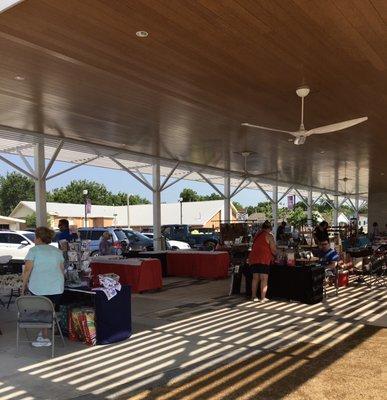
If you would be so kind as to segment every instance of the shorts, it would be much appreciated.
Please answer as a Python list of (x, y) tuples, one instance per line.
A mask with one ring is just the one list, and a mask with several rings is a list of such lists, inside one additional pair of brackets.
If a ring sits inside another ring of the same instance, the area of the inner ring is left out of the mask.
[[(38, 295), (40, 296), (43, 296), (49, 299), (54, 305), (54, 307), (59, 305), (62, 297), (62, 294), (56, 294), (52, 295)], [(35, 294), (30, 291), (31, 295), (36, 296), (38, 296)]]
[(269, 274), (270, 265), (260, 264), (254, 264), (250, 266), (252, 274), (253, 273), (264, 274)]

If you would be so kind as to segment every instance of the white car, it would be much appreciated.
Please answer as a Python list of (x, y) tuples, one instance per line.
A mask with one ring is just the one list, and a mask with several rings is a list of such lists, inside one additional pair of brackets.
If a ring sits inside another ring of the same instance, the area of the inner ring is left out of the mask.
[[(182, 241), (170, 240), (169, 239), (167, 240), (172, 250), (184, 250), (191, 249), (191, 246), (187, 243)], [(153, 233), (143, 232), (141, 233), (151, 239), (153, 239)]]
[[(12, 261), (24, 261), (25, 257), (30, 249), (36, 244), (34, 243), (35, 237), (35, 233), (30, 231), (0, 231), (0, 256), (12, 256)], [(53, 246), (57, 247), (57, 243), (52, 243)]]

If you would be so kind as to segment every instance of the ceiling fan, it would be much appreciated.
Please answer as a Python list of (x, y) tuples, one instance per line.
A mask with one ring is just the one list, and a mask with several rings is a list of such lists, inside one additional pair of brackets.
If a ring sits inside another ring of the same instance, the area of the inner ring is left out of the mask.
[(248, 171), (247, 166), (247, 161), (248, 157), (252, 155), (257, 153), (253, 151), (243, 150), (245, 151), (238, 152), (234, 152), (234, 153), (242, 156), (244, 160), (244, 166), (242, 176), (244, 178), (257, 178), (262, 176), (274, 174), (278, 172), (279, 171), (265, 173), (255, 174)]
[(270, 131), (288, 133), (295, 137), (294, 142), (295, 145), (301, 145), (305, 143), (307, 137), (316, 134), (321, 134), (334, 132), (342, 130), (361, 123), (367, 120), (369, 117), (363, 117), (340, 122), (315, 128), (308, 130), (305, 129), (304, 124), (304, 99), (309, 93), (311, 89), (307, 86), (300, 86), (296, 91), (297, 95), (301, 98), (301, 121), (300, 126), (298, 131), (289, 131), (276, 129), (263, 126), (247, 123), (243, 123), (240, 125)]

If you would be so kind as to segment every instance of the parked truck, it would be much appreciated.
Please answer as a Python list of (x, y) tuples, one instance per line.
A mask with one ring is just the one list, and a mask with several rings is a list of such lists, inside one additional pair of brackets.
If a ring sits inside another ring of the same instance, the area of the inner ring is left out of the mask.
[(192, 248), (203, 249), (214, 249), (216, 245), (219, 241), (219, 236), (214, 230), (205, 228), (201, 229), (196, 228), (189, 225), (163, 225), (161, 228), (161, 232), (163, 236), (170, 240), (176, 240), (185, 242), (189, 244)]

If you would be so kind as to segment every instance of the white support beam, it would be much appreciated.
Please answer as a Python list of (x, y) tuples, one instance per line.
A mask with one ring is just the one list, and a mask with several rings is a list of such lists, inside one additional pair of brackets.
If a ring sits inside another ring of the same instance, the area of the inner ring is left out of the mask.
[(278, 185), (274, 185), (272, 186), (273, 200), (272, 205), (273, 225), (273, 230), (274, 238), (276, 238), (276, 236), (278, 225)]
[(307, 225), (310, 227), (312, 227), (313, 223), (313, 217), (312, 219), (313, 213), (312, 215), (313, 198), (313, 194), (312, 190), (310, 190), (308, 191), (307, 204)]
[(235, 189), (230, 195), (230, 198), (234, 197), (238, 192), (239, 189), (246, 180), (246, 176), (245, 178), (243, 178)]
[(29, 171), (33, 176), (35, 173), (33, 168), (27, 159), (18, 147), (16, 150), (18, 154)]
[(313, 201), (313, 205), (317, 204), (317, 203), (321, 198), (323, 195), (323, 193), (322, 193), (314, 200)]
[(224, 200), (224, 196), (223, 194), (211, 181), (200, 172), (197, 171), (196, 173), (212, 187)]
[(177, 162), (174, 167), (173, 167), (160, 186), (159, 190), (162, 191), (164, 187), (167, 183), (168, 181), (171, 177), (178, 167), (180, 163), (178, 162)]
[(34, 180), (38, 179), (32, 174), (20, 167), (16, 164), (6, 158), (1, 155), (0, 156), (0, 160), (1, 160), (15, 169)]
[(51, 175), (46, 178), (46, 180), (49, 180), (77, 168), (90, 162), (99, 158), (101, 156), (97, 156), (93, 157), (84, 161), (84, 162), (77, 164), (63, 170)]
[(47, 226), (47, 216), (46, 193), (46, 180), (44, 176), (45, 167), (44, 142), (38, 142), (34, 148), (34, 162), (36, 179), (35, 182), (35, 192), (36, 214), (36, 226)]
[(338, 218), (339, 206), (339, 202), (338, 195), (334, 195), (333, 198), (333, 226), (338, 226)]
[(261, 186), (257, 181), (254, 181), (254, 182), (259, 190), (262, 192), (269, 201), (269, 202), (273, 204), (273, 200), (268, 194)]
[(230, 176), (228, 173), (224, 178), (224, 215), (223, 220), (227, 223), (229, 223), (231, 218), (231, 207), (230, 200), (231, 202), (230, 183)]
[(356, 214), (357, 211), (356, 206), (354, 204), (351, 199), (351, 198), (348, 197), (347, 199), (350, 204), (350, 206)]
[(153, 230), (154, 250), (156, 251), (161, 250), (161, 193), (159, 189), (160, 187), (160, 163), (155, 163), (152, 168), (153, 172), (152, 175), (153, 197)]
[(346, 197), (344, 197), (342, 201), (338, 204), (338, 212), (340, 208), (342, 206), (347, 202), (348, 198)]
[(284, 193), (279, 199), (278, 202), (279, 203), (283, 200), (288, 193), (293, 189), (294, 185), (291, 185)]
[(51, 158), (43, 173), (43, 178), (46, 179), (48, 174), (57, 158), (64, 144), (64, 143), (63, 139), (59, 144), (57, 148)]
[(294, 189), (301, 200), (305, 205), (307, 207), (308, 207), (308, 203), (306, 198), (304, 198), (304, 197), (299, 191), (296, 187), (295, 189)]
[(171, 182), (163, 187), (163, 190), (165, 190), (172, 186), (178, 182), (184, 179), (193, 173), (191, 172), (193, 171), (190, 171), (188, 172), (182, 176), (178, 178), (172, 182)]
[(241, 187), (236, 191), (233, 192), (233, 196), (237, 195), (238, 194), (243, 190), (249, 186), (251, 182), (250, 180)]
[(135, 168), (135, 170), (143, 181), (148, 182), (148, 181), (144, 175), (139, 169), (140, 168)]
[[(149, 190), (154, 191), (154, 188), (146, 181), (139, 177), (128, 168), (120, 162), (112, 157), (108, 157), (119, 166), (128, 173), (139, 182), (149, 189)], [(160, 169), (160, 166), (159, 167)]]

